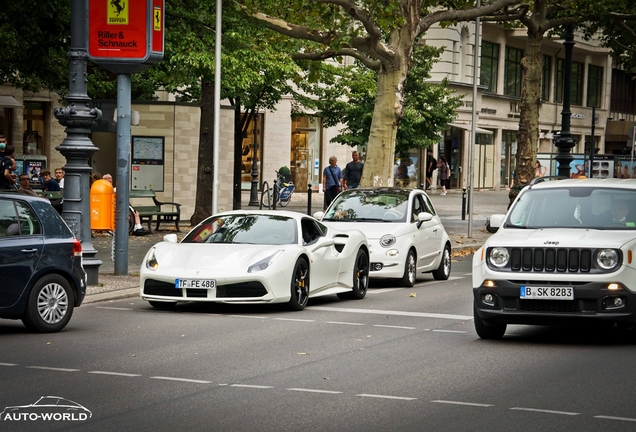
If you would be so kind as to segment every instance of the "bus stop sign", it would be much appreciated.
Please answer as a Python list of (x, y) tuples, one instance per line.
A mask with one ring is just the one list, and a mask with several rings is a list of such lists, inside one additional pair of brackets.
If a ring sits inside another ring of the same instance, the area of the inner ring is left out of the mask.
[(165, 0), (89, 0), (89, 7), (87, 19), (88, 39), (88, 56), (94, 62), (114, 73), (122, 73), (129, 74), (140, 71), (159, 62), (163, 58), (164, 46)]

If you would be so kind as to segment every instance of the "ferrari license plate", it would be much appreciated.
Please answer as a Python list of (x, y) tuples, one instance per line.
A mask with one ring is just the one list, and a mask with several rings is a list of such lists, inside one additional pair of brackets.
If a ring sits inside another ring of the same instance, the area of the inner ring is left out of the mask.
[(215, 289), (216, 285), (216, 281), (208, 279), (176, 279), (175, 284), (176, 289), (185, 288), (189, 288), (210, 289)]
[(520, 286), (520, 299), (534, 299), (557, 300), (574, 300), (574, 291), (573, 287), (542, 287)]

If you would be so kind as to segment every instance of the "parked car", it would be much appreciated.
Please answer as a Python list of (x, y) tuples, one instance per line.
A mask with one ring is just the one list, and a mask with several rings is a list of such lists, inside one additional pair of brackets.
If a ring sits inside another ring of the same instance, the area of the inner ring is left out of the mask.
[(327, 227), (311, 217), (296, 212), (257, 210), (227, 212), (209, 217), (194, 228), (178, 244), (176, 234), (165, 235), (163, 241), (153, 246), (144, 258), (140, 273), (141, 298), (158, 308), (174, 307), (178, 302), (212, 302), (242, 304), (267, 303), (287, 303), (291, 310), (304, 310), (309, 298), (335, 294), (342, 298), (363, 299), (368, 288), (369, 254), (365, 236), (358, 230), (343, 231)]
[(531, 324), (542, 325), (565, 324), (593, 321), (632, 327), (636, 321), (636, 203), (636, 180), (604, 179), (569, 179), (535, 182), (522, 190), (506, 215), (499, 214), (490, 217), (490, 225), (497, 230), (474, 255), (473, 264), (474, 319), (476, 331), (481, 338), (496, 339), (503, 337), (508, 324)]
[(49, 201), (43, 198), (13, 193), (0, 193), (0, 281), (0, 318), (21, 319), (29, 329), (40, 332), (56, 332), (64, 328), (71, 318), (74, 308), (80, 306), (86, 293), (87, 276), (82, 266), (82, 247), (60, 215), (53, 209)]
[(408, 287), (413, 286), (419, 274), (430, 272), (436, 280), (447, 280), (451, 271), (451, 247), (450, 240), (434, 207), (426, 193), (420, 189), (386, 188), (357, 188), (345, 191), (338, 195), (325, 212), (318, 212), (313, 215), (327, 226), (345, 230), (353, 228), (361, 230), (367, 237), (370, 250), (371, 268), (370, 277), (379, 279), (398, 278), (401, 284)]

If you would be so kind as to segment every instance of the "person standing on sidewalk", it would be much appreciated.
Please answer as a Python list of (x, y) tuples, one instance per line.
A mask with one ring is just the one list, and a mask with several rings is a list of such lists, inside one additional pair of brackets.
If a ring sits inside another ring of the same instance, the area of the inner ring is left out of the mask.
[(360, 160), (359, 153), (356, 151), (352, 151), (352, 161), (347, 164), (344, 171), (344, 190), (352, 188), (358, 188), (360, 184), (360, 180), (361, 178), (364, 165)]
[(437, 166), (439, 170), (439, 175), (442, 191), (440, 195), (446, 195), (447, 193), (446, 187), (450, 187), (450, 177), (451, 175), (450, 168), (444, 156), (441, 156)]
[(337, 159), (334, 155), (329, 158), (329, 166), (325, 167), (323, 174), (323, 182), (322, 182), (324, 194), (324, 210), (328, 207), (336, 196), (339, 194), (342, 189), (342, 183), (343, 181), (341, 169), (337, 165)]
[(429, 149), (427, 153), (426, 179), (427, 185), (426, 190), (431, 190), (433, 187), (433, 183), (432, 179), (434, 170), (437, 169), (437, 161), (434, 157), (432, 151)]
[(16, 179), (16, 175), (12, 173), (13, 167), (15, 167), (14, 155), (15, 151), (13, 145), (7, 145), (4, 151), (4, 153), (0, 159), (0, 189), (11, 190), (15, 190)]

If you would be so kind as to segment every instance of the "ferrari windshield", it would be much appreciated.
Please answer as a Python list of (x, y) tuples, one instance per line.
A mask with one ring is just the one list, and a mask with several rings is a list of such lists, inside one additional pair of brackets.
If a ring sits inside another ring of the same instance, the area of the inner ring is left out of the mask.
[(408, 203), (409, 195), (408, 191), (392, 190), (385, 191), (352, 189), (339, 195), (329, 207), (327, 210), (323, 220), (327, 221), (331, 220), (349, 222), (404, 222)]
[(567, 228), (636, 230), (636, 191), (621, 189), (577, 187), (570, 188), (555, 188), (545, 189), (533, 188), (524, 192), (515, 203), (505, 224), (505, 228)]
[(209, 218), (195, 228), (183, 239), (181, 243), (214, 243), (237, 244), (280, 245), (297, 243), (297, 225), (295, 219), (283, 216), (254, 214), (232, 214), (223, 216)]

